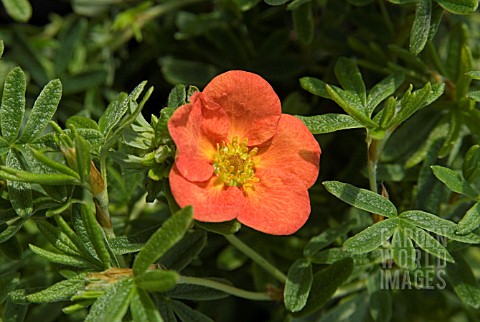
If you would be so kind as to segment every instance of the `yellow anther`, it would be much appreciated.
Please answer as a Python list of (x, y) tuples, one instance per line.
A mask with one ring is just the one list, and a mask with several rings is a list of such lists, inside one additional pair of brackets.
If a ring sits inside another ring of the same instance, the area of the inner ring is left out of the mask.
[(228, 143), (217, 144), (217, 151), (214, 156), (214, 160), (213, 164), (214, 168), (214, 172), (222, 181), (226, 186), (248, 187), (252, 187), (254, 182), (255, 183), (259, 182), (259, 180), (255, 175), (255, 163), (252, 158), (256, 155), (258, 148), (248, 149), (248, 139), (239, 140), (239, 137), (235, 137)]

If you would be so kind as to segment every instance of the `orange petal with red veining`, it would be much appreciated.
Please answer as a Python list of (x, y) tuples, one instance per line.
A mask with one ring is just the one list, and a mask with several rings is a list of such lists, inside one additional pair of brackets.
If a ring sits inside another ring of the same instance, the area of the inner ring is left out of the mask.
[(259, 170), (275, 169), (278, 171), (287, 172), (293, 174), (302, 180), (307, 188), (311, 187), (315, 182), (318, 175), (321, 150), (318, 143), (303, 122), (294, 116), (283, 114), (278, 125), (277, 131), (270, 143), (260, 147), (257, 156), (258, 163), (255, 167)]
[(245, 191), (245, 206), (244, 211), (236, 217), (241, 223), (262, 232), (275, 235), (287, 235), (295, 232), (304, 225), (308, 218), (311, 210), (309, 197), (307, 189), (302, 181), (292, 174), (284, 173), (277, 173), (274, 168), (269, 171), (258, 171), (256, 174), (260, 180), (253, 188)]
[(176, 201), (181, 208), (192, 204), (194, 212), (194, 219), (207, 222), (220, 222), (234, 219), (243, 209), (245, 198), (242, 191), (236, 187), (226, 187), (222, 184), (217, 184), (217, 177), (215, 176), (204, 182), (191, 182), (185, 179), (175, 166), (170, 170), (169, 180), (172, 193)]
[(261, 144), (271, 138), (275, 134), (278, 122), (281, 115), (281, 105), (278, 97), (268, 82), (261, 77), (255, 74), (243, 71), (229, 71), (214, 78), (204, 89), (203, 93), (216, 103), (221, 106), (228, 116), (230, 122), (229, 137), (230, 139), (236, 136), (241, 139), (248, 138), (248, 145), (253, 146)]

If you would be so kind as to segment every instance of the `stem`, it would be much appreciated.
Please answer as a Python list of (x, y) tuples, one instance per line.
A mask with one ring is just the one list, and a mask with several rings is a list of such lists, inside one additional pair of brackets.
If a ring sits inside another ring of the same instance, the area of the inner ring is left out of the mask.
[(221, 291), (242, 298), (252, 300), (266, 301), (270, 301), (273, 299), (265, 292), (256, 292), (248, 291), (231, 286), (223, 283), (212, 280), (194, 277), (180, 276), (179, 281), (178, 279), (177, 284), (187, 284), (203, 286)]
[(240, 240), (235, 235), (231, 234), (232, 235), (225, 235), (225, 238), (234, 246), (243, 253), (250, 258), (260, 266), (267, 271), (279, 281), (282, 283), (285, 283), (287, 278), (286, 275), (279, 270), (274, 266), (268, 262), (265, 258), (256, 252)]

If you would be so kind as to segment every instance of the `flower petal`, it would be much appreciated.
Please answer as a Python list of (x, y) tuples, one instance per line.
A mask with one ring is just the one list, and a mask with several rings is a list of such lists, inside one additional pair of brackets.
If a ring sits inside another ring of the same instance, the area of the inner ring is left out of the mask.
[(242, 211), (245, 199), (242, 191), (236, 187), (226, 187), (223, 183), (219, 184), (216, 182), (218, 177), (214, 176), (204, 182), (191, 182), (184, 178), (175, 165), (170, 172), (169, 179), (171, 191), (175, 199), (179, 206), (184, 207), (188, 205), (192, 205), (194, 210), (194, 219), (207, 222), (219, 222), (231, 220), (237, 217), (238, 213)]
[(176, 164), (181, 174), (190, 181), (195, 181), (200, 182), (208, 180), (213, 174), (214, 169), (211, 162), (216, 151), (216, 144), (225, 140), (228, 130), (228, 117), (221, 107), (201, 93), (197, 92), (192, 96), (190, 104), (183, 105), (176, 110), (168, 122), (168, 129), (177, 147), (177, 151)]
[(299, 180), (296, 176), (286, 173), (271, 171), (266, 172), (260, 171), (256, 174), (261, 181), (254, 185), (254, 189), (249, 189), (244, 192), (245, 196), (245, 205), (244, 212), (237, 217), (238, 221), (245, 225), (262, 232), (275, 235), (287, 235), (295, 232), (302, 227), (307, 220), (311, 210), (308, 192), (303, 182)]
[(229, 71), (214, 78), (205, 88), (203, 93), (222, 107), (228, 115), (230, 122), (229, 139), (236, 136), (241, 139), (248, 138), (248, 146), (258, 145), (270, 139), (275, 133), (278, 121), (281, 115), (281, 105), (278, 97), (268, 82), (258, 75), (243, 71)]
[(318, 175), (321, 150), (319, 144), (302, 121), (295, 117), (283, 113), (277, 128), (277, 132), (270, 143), (260, 147), (256, 157), (257, 162), (256, 169), (261, 170), (273, 169), (294, 174), (302, 180), (307, 188), (311, 187), (315, 182)]

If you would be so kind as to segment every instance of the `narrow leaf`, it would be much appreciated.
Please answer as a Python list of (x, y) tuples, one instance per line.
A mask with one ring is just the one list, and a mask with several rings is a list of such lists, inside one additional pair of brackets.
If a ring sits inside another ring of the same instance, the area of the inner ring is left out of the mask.
[(474, 145), (466, 152), (465, 158), (463, 162), (462, 169), (463, 176), (475, 189), (480, 190), (480, 145)]
[(366, 127), (376, 128), (378, 125), (367, 116), (361, 101), (359, 97), (355, 94), (351, 92), (345, 91), (339, 88), (334, 86), (326, 85), (327, 90), (332, 99), (348, 114), (354, 118), (358, 122)]
[(97, 299), (92, 306), (89, 313), (85, 319), (85, 322), (102, 322), (106, 321), (113, 322), (121, 322), (128, 309), (129, 303), (133, 293), (133, 279), (125, 279), (117, 282), (108, 288), (104, 295)]
[(480, 201), (476, 203), (466, 212), (466, 214), (465, 215), (458, 224), (458, 227), (456, 233), (460, 235), (464, 235), (469, 233), (476, 229), (480, 226)]
[(476, 309), (480, 308), (480, 288), (472, 271), (470, 267), (463, 257), (459, 254), (455, 254), (455, 264), (448, 263), (447, 268), (447, 275), (452, 285), (455, 292), (462, 301), (466, 304)]
[(186, 104), (187, 100), (186, 93), (186, 86), (182, 84), (177, 84), (170, 92), (168, 98), (167, 104), (167, 108), (173, 108), (175, 109), (181, 106)]
[(397, 228), (398, 224), (398, 219), (388, 219), (379, 222), (369, 227), (352, 237), (347, 240), (344, 244), (344, 249), (349, 252), (355, 254), (361, 254), (366, 253), (372, 251), (380, 246), (388, 239), (392, 236)]
[(364, 107), (366, 106), (366, 90), (364, 82), (362, 76), (358, 67), (356, 63), (352, 60), (347, 58), (342, 57), (337, 60), (334, 70), (337, 79), (343, 88), (343, 89), (355, 95), (360, 98), (361, 105)]
[(403, 229), (399, 229), (394, 232), (392, 240), (392, 250), (393, 258), (396, 264), (400, 267), (410, 269), (416, 269), (416, 253), (415, 249), (411, 240), (408, 236)]
[(422, 229), (417, 227), (409, 222), (402, 220), (401, 219), (400, 224), (405, 234), (409, 237), (413, 239), (418, 246), (428, 253), (433, 255), (439, 258), (444, 261), (454, 262), (453, 258), (445, 247), (440, 241), (429, 234)]
[(304, 77), (300, 79), (300, 83), (301, 87), (309, 92), (314, 95), (329, 99), (331, 99), (326, 87), (327, 84), (321, 80), (313, 77)]
[(62, 94), (62, 83), (57, 79), (49, 82), (43, 89), (39, 95), (30, 114), (24, 130), (19, 140), (23, 143), (28, 142), (38, 137), (40, 133), (44, 130), (50, 121), (54, 114), (60, 101)]
[(316, 311), (328, 302), (335, 292), (347, 279), (352, 273), (354, 265), (352, 258), (346, 258), (336, 262), (324, 269), (316, 273), (313, 277), (312, 285), (310, 291), (310, 295), (304, 308), (299, 313), (301, 316), (310, 314)]
[(410, 223), (416, 226), (435, 233), (439, 235), (444, 236), (457, 241), (470, 244), (480, 244), (480, 236), (473, 233), (469, 233), (465, 235), (460, 235), (456, 233), (457, 229), (457, 225), (451, 221), (440, 218), (432, 214), (421, 211), (416, 210), (412, 211), (406, 211), (399, 215), (400, 219), (406, 220)]
[(368, 95), (366, 104), (368, 112), (370, 116), (381, 101), (394, 94), (398, 87), (403, 83), (405, 76), (403, 73), (399, 72), (392, 74), (385, 78), (374, 86), (370, 91)]
[(48, 303), (62, 301), (67, 301), (80, 290), (84, 289), (87, 283), (87, 281), (84, 274), (79, 274), (74, 277), (54, 284), (46, 289), (32, 294), (27, 295), (26, 299), (30, 302), (37, 303)]
[(125, 93), (120, 93), (109, 105), (99, 121), (99, 127), (101, 131), (104, 136), (108, 137), (110, 132), (115, 125), (119, 122), (128, 109), (129, 101), (128, 95)]
[(342, 114), (331, 114), (326, 114), (314, 116), (295, 116), (298, 118), (305, 124), (312, 134), (319, 134), (335, 132), (335, 131), (347, 129), (360, 128), (365, 127), (358, 122), (352, 117), (350, 115)]
[(431, 0), (419, 0), (416, 10), (415, 17), (411, 31), (410, 42), (409, 48), (412, 53), (416, 55), (420, 53), (424, 48), (428, 40), (429, 33), (431, 21), (432, 9), (432, 4)]
[(204, 314), (197, 310), (195, 310), (191, 308), (185, 304), (181, 302), (175, 300), (171, 302), (172, 307), (175, 313), (180, 319), (182, 321), (209, 322), (213, 322), (213, 320)]
[(448, 168), (436, 165), (431, 167), (434, 174), (437, 178), (441, 181), (451, 190), (455, 192), (477, 198), (478, 194), (462, 176), (462, 175)]
[(207, 244), (207, 233), (201, 230), (197, 230), (184, 236), (179, 242), (172, 247), (163, 255), (158, 263), (171, 270), (174, 270), (179, 272), (194, 260), (197, 256)]
[(397, 211), (394, 205), (387, 199), (378, 194), (368, 190), (355, 187), (349, 184), (336, 181), (326, 181), (322, 183), (328, 191), (341, 200), (357, 208), (368, 211), (374, 214), (378, 214), (387, 217), (393, 217), (397, 215)]
[(32, 252), (54, 263), (82, 268), (89, 267), (90, 264), (82, 258), (59, 254), (48, 251), (30, 244), (29, 246)]
[[(27, 183), (9, 180), (7, 180), (7, 187), (10, 201), (17, 214), (21, 217), (26, 218), (32, 214), (33, 208), (32, 194), (31, 185)], [(14, 150), (10, 150), (6, 158), (6, 166), (7, 166), (18, 171), (24, 171), (16, 169), (23, 169), (19, 156)]]
[(297, 34), (298, 39), (301, 43), (306, 45), (310, 44), (313, 40), (314, 36), (314, 25), (313, 12), (311, 2), (307, 2), (292, 11), (292, 17), (293, 21), (294, 29)]
[(77, 248), (68, 237), (57, 228), (52, 225), (44, 220), (37, 220), (36, 223), (38, 229), (46, 238), (51, 244), (61, 251), (67, 254), (72, 255), (80, 255), (80, 254)]
[(135, 275), (139, 275), (145, 272), (151, 264), (157, 260), (169, 249), (181, 239), (192, 222), (193, 212), (192, 207), (187, 206), (174, 214), (155, 232), (139, 253), (136, 258), (133, 265), (133, 270)]
[(442, 7), (448, 11), (449, 11), (456, 14), (465, 15), (469, 14), (473, 12), (477, 9), (478, 5), (478, 0), (436, 0)]
[(313, 279), (312, 266), (308, 260), (302, 259), (298, 259), (293, 263), (288, 272), (284, 290), (284, 302), (286, 309), (292, 312), (298, 312), (306, 305), (312, 283)]
[(26, 80), (25, 75), (21, 68), (17, 67), (9, 72), (5, 80), (5, 85), (4, 85), (2, 101), (0, 111), (0, 118), (1, 132), (3, 137), (7, 142), (12, 143), (17, 138), (24, 115), (25, 111), (25, 102)]
[(72, 211), (80, 215), (88, 234), (90, 240), (99, 258), (102, 262), (105, 269), (111, 268), (110, 259), (110, 254), (107, 247), (107, 243), (102, 229), (97, 221), (94, 213), (86, 205), (80, 204), (73, 204)]
[(75, 178), (80, 179), (79, 174), (67, 166), (61, 163), (57, 162), (52, 159), (48, 157), (43, 153), (38, 150), (33, 148), (33, 147), (28, 146), (29, 149), (32, 154), (35, 158), (35, 159), (49, 167), (64, 174), (68, 175)]
[(149, 294), (141, 289), (134, 288), (130, 302), (130, 308), (132, 316), (134, 322), (164, 322), (158, 311)]
[(19, 22), (26, 22), (31, 18), (32, 14), (32, 8), (29, 1), (27, 0), (2, 0), (4, 6), (9, 16), (13, 18), (15, 20)]

